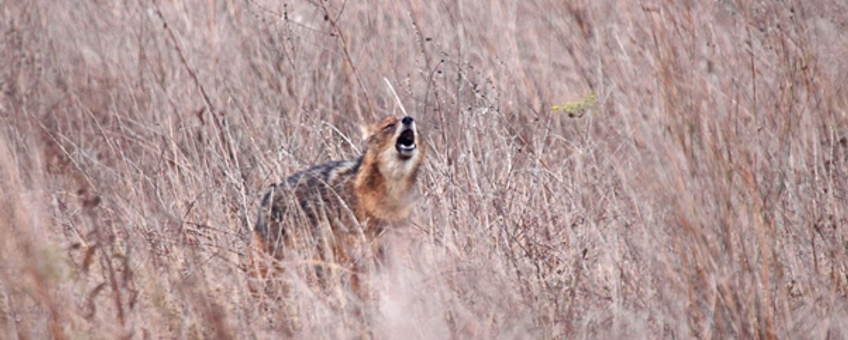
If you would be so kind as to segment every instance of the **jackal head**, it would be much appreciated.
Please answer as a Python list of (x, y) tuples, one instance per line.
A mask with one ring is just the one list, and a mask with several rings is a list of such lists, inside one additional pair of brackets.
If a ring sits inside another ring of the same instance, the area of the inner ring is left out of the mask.
[(410, 176), (415, 176), (418, 168), (424, 159), (425, 151), (421, 134), (417, 125), (412, 117), (408, 116), (400, 118), (392, 116), (385, 119), (379, 123), (368, 126), (363, 129), (367, 145), (365, 159), (376, 162), (382, 174), (389, 178), (399, 179)]

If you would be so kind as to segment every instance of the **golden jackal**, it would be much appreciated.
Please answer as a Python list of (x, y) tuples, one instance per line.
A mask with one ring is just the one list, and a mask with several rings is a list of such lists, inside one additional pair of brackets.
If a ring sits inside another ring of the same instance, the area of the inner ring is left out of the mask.
[[(279, 259), (283, 259), (287, 250), (314, 251), (322, 261), (337, 263), (355, 270), (368, 259), (362, 256), (381, 252), (380, 240), (386, 228), (406, 222), (418, 193), (416, 183), (419, 169), (426, 155), (421, 134), (412, 117), (406, 116), (401, 119), (390, 117), (381, 122), (364, 128), (366, 147), (361, 157), (349, 160), (335, 161), (311, 167), (287, 178), (285, 182), (275, 186), (264, 196), (254, 232), (257, 247)], [(267, 269), (261, 268), (259, 274), (265, 277)], [(319, 265), (318, 271), (319, 277), (323, 273)]]

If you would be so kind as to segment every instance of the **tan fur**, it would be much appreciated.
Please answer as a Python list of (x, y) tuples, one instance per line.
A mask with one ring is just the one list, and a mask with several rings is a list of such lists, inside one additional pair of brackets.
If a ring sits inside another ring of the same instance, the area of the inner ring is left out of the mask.
[[(381, 239), (385, 229), (406, 223), (418, 194), (416, 183), (419, 169), (426, 155), (424, 141), (416, 123), (406, 126), (396, 117), (389, 117), (381, 122), (363, 128), (367, 145), (364, 152), (358, 159), (322, 164), (305, 170), (290, 176), (286, 182), (272, 188), (263, 201), (254, 233), (256, 250), (272, 254), (275, 259), (282, 260), (286, 257), (286, 251), (304, 251), (317, 255), (320, 261), (331, 262), (353, 270), (369, 254), (380, 254), (382, 245)], [(403, 131), (409, 129), (415, 132), (414, 142), (415, 152), (405, 160), (396, 145)], [(267, 266), (255, 264), (258, 254), (250, 254), (255, 276), (266, 277), (269, 270)], [(304, 248), (315, 247), (313, 252)]]

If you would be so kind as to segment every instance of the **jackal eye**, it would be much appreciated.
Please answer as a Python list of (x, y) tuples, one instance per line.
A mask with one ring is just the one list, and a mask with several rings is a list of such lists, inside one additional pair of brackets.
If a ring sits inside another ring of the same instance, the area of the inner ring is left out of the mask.
[(383, 129), (387, 131), (393, 129), (395, 126), (395, 124), (393, 123), (391, 124), (390, 124), (384, 127), (385, 128)]

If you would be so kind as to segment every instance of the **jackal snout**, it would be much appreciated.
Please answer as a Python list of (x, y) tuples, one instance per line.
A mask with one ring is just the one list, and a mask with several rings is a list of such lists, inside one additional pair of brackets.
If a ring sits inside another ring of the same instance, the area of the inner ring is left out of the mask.
[(402, 126), (397, 131), (397, 135), (395, 147), (401, 158), (405, 160), (413, 157), (417, 150), (417, 132), (414, 120), (411, 116), (404, 116), (401, 121)]

